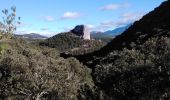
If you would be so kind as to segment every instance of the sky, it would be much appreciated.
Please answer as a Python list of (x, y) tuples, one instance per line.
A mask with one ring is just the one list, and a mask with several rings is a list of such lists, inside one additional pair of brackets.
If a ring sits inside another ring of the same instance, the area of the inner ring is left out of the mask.
[[(65, 32), (68, 31), (73, 28), (77, 25), (83, 24), (87, 26), (92, 30), (90, 31), (101, 31), (112, 30), (118, 27), (124, 26), (137, 20), (138, 20), (144, 15), (151, 11), (156, 7), (160, 5), (164, 0), (0, 0), (0, 10), (6, 9), (10, 9), (11, 6), (16, 6), (17, 13), (18, 14), (16, 15), (21, 17), (21, 23), (18, 27), (16, 33), (20, 34), (31, 33), (38, 33), (47, 36), (52, 36), (61, 32)], [(0, 13), (0, 21), (2, 18), (2, 13)]]

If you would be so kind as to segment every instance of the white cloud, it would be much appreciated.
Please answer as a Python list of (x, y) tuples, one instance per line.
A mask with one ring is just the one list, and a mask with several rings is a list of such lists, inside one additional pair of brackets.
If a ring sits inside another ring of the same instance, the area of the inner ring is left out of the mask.
[(94, 31), (99, 31), (103, 32), (111, 28), (113, 29), (115, 26), (115, 22), (113, 21), (106, 20), (108, 21), (104, 21), (100, 23), (99, 24), (94, 26), (91, 30)]
[(47, 16), (43, 17), (43, 20), (50, 22), (50, 21), (54, 21), (54, 17), (52, 16)]
[(61, 18), (62, 19), (76, 19), (80, 17), (80, 14), (77, 12), (65, 12)]
[(98, 9), (103, 11), (108, 10), (116, 10), (122, 8), (126, 8), (130, 7), (130, 4), (126, 3), (121, 3), (123, 4), (109, 4), (104, 6)]
[(87, 26), (86, 24), (87, 28), (91, 29), (95, 28), (95, 26), (91, 24), (87, 24)]
[(124, 14), (120, 16), (120, 18), (115, 24), (116, 26), (120, 26), (125, 25), (130, 23), (134, 23), (132, 22), (139, 20), (141, 18), (143, 18), (141, 17), (145, 14), (141, 12), (135, 12), (133, 13), (124, 13)]
[(117, 27), (125, 26), (126, 25), (134, 22), (135, 21), (139, 20), (145, 13), (139, 12), (136, 12), (132, 13), (126, 13), (122, 14), (118, 20), (114, 21), (110, 20), (104, 21), (100, 23), (97, 25), (93, 25), (93, 28), (90, 30), (95, 31), (99, 31), (103, 32), (109, 30), (109, 29), (113, 29)]
[(89, 27), (90, 31), (99, 31), (103, 32), (109, 29), (110, 28), (114, 28), (114, 22), (112, 21), (104, 21), (102, 22), (97, 25), (90, 25), (92, 24), (86, 26)]

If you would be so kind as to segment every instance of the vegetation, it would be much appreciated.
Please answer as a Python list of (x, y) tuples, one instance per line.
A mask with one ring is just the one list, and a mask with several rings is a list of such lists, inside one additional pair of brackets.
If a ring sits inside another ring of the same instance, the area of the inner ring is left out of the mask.
[(36, 100), (45, 98), (48, 99), (58, 99), (63, 100), (67, 99), (74, 100), (76, 99), (78, 95), (78, 91), (85, 85), (89, 87), (93, 87), (93, 84), (92, 79), (90, 75), (90, 69), (89, 69), (81, 64), (74, 58), (64, 59), (60, 57), (59, 56), (55, 49), (45, 48), (39, 48), (29, 44), (21, 40), (15, 39), (11, 39), (9, 43), (8, 42), (9, 46), (0, 60), (0, 71), (1, 75), (0, 80), (0, 95), (1, 99), (6, 99), (4, 98), (13, 99), (25, 99), (23, 98), (32, 99), (36, 99)]
[(8, 46), (6, 45), (8, 44), (0, 43), (0, 58), (2, 56)]
[[(154, 11), (147, 15), (141, 20), (137, 22), (121, 35), (116, 38), (106, 46), (96, 53), (90, 53), (95, 55), (86, 56), (88, 55), (75, 56), (77, 58), (72, 57), (65, 59), (59, 56), (61, 51), (68, 51), (76, 48), (80, 48), (85, 44), (91, 45), (91, 42), (82, 40), (71, 33), (63, 33), (41, 42), (38, 44), (29, 44), (24, 40), (13, 37), (9, 38), (2, 38), (0, 41), (0, 99), (4, 100), (5, 99), (10, 100), (21, 99), (41, 100), (45, 99), (50, 100), (169, 100), (170, 98), (170, 42), (169, 15), (170, 1), (166, 1)], [(153, 25), (146, 27), (146, 24), (152, 23)], [(81, 53), (87, 53), (79, 49), (77, 50)], [(101, 56), (98, 56), (99, 53), (106, 53)], [(76, 59), (78, 59), (83, 62), (84, 59), (84, 65)], [(136, 32), (140, 29), (143, 32)], [(85, 59), (90, 57), (94, 57), (91, 59)], [(161, 21), (157, 20), (162, 17)], [(96, 45), (95, 41), (93, 45)], [(60, 52), (56, 50), (60, 50)]]
[[(52, 99), (59, 100), (75, 100), (84, 97), (84, 95), (79, 93), (79, 91), (83, 91), (84, 87), (88, 87), (90, 89), (94, 87), (94, 84), (92, 80), (91, 74), (91, 70), (85, 66), (80, 63), (79, 61), (74, 58), (65, 59), (59, 56), (60, 55), (56, 49), (45, 47), (41, 47), (36, 44), (34, 45), (28, 43), (24, 40), (16, 38), (11, 35), (14, 31), (16, 29), (15, 24), (16, 26), (14, 15), (15, 17), (15, 8), (11, 8), (13, 11), (13, 13), (9, 15), (7, 10), (2, 11), (6, 15), (7, 19), (5, 19), (3, 24), (5, 27), (1, 29), (2, 37), (0, 41), (0, 99), (20, 99), (18, 100), (27, 99), (36, 100), (45, 99), (54, 100)], [(10, 34), (10, 38), (5, 36), (9, 36)]]
[(135, 22), (129, 29), (122, 34), (118, 36), (114, 39), (107, 45), (99, 51), (88, 54), (78, 56), (74, 56), (86, 65), (92, 69), (92, 74), (94, 82), (97, 87), (94, 91), (93, 96), (100, 97), (97, 99), (106, 100), (170, 100), (170, 85), (169, 87), (170, 81), (170, 57), (169, 59), (170, 53), (170, 25), (169, 23), (170, 19), (170, 15), (167, 13), (170, 8), (170, 1), (165, 1), (162, 5), (143, 17), (140, 21)]
[(170, 66), (169, 62), (170, 62), (169, 56), (170, 52), (170, 38), (164, 37), (160, 37), (162, 38), (154, 38), (150, 39), (140, 46), (138, 50), (134, 49), (130, 50), (126, 49), (123, 49), (123, 51), (116, 51), (112, 52), (107, 56), (100, 61), (101, 63), (96, 65), (95, 67), (95, 71), (93, 75), (95, 77), (95, 81), (96, 83), (103, 92), (102, 92), (106, 100), (107, 99), (129, 100), (164, 100), (169, 99), (170, 95), (169, 86), (170, 82), (169, 77), (170, 79)]
[(15, 31), (17, 27), (18, 24), (19, 26), (21, 17), (18, 17), (18, 21), (16, 18), (16, 7), (12, 6), (14, 7), (11, 7), (11, 12), (8, 12), (10, 11), (6, 9), (2, 10), (2, 13), (5, 15), (1, 18), (3, 18), (3, 24), (2, 22), (0, 23), (1, 29), (0, 27), (1, 31), (1, 35), (2, 34), (6, 37), (11, 37), (11, 36)]
[(48, 39), (44, 41), (40, 42), (40, 45), (55, 48), (61, 52), (63, 53), (63, 52), (67, 54), (76, 55), (78, 55), (92, 52), (97, 50), (104, 46), (104, 43), (102, 41), (96, 40), (84, 40), (74, 34), (70, 32), (66, 32), (68, 33), (61, 33)]
[(93, 40), (97, 40), (101, 41), (105, 44), (110, 43), (108, 42), (112, 42), (110, 41), (114, 39), (113, 37), (98, 37), (100, 38), (96, 37), (95, 38), (93, 37), (92, 37)]

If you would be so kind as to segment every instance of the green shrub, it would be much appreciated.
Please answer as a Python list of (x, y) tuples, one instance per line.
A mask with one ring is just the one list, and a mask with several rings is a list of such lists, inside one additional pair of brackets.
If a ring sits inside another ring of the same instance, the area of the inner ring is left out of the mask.
[(7, 44), (1, 43), (0, 44), (0, 57), (1, 57), (7, 48), (8, 47)]
[(100, 58), (100, 63), (95, 66), (95, 70), (93, 74), (96, 83), (99, 88), (100, 91), (103, 91), (103, 97), (104, 99), (133, 100), (165, 100), (170, 98), (170, 88), (168, 84), (170, 84), (170, 38), (166, 37), (160, 37), (158, 38), (152, 38), (145, 42), (143, 45), (132, 48), (132, 50), (125, 49), (118, 51), (114, 51), (109, 54), (105, 57), (101, 59)]
[(90, 87), (94, 86), (91, 76), (91, 70), (84, 66), (77, 60), (73, 58), (66, 59), (59, 57), (58, 53), (55, 53), (54, 49), (49, 49), (41, 47), (42, 48), (36, 49), (39, 47), (34, 47), (29, 44), (23, 42), (19, 40), (10, 40), (8, 43), (10, 47), (6, 51), (5, 49), (4, 55), (0, 59), (0, 99), (49, 99), (70, 100), (75, 100), (79, 98), (77, 98), (78, 92), (82, 86), (86, 84)]

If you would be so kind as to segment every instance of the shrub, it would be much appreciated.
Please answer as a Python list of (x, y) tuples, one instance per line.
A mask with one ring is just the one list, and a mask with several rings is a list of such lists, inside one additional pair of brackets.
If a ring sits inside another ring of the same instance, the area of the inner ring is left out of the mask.
[(4, 35), (6, 36), (4, 37), (11, 37), (12, 33), (13, 35), (16, 30), (18, 24), (20, 24), (20, 21), (21, 17), (18, 17), (18, 21), (16, 18), (16, 7), (14, 6), (12, 7), (11, 8), (11, 12), (8, 12), (10, 11), (6, 9), (2, 10), (2, 13), (5, 15), (1, 18), (3, 18), (3, 22), (0, 22), (0, 32)]
[(56, 55), (50, 54), (48, 53), (51, 51), (46, 51), (46, 49), (42, 48), (36, 49), (39, 47), (34, 47), (29, 45), (29, 44), (22, 42), (18, 42), (21, 40), (13, 40), (9, 41), (9, 46), (0, 60), (0, 94), (1, 99), (54, 99), (67, 100), (65, 99), (73, 100), (77, 99), (78, 91), (82, 88), (80, 87), (86, 84), (90, 87), (94, 87), (93, 82), (90, 73), (92, 72), (85, 66), (84, 66), (78, 61), (74, 58), (65, 59), (60, 57)]
[(170, 98), (170, 88), (168, 84), (170, 84), (170, 56), (170, 38), (166, 37), (161, 37), (157, 38), (152, 38), (147, 41), (142, 45), (137, 47), (138, 50), (132, 49), (133, 50), (124, 49), (121, 51), (116, 51), (112, 52), (105, 57), (101, 59), (100, 60), (100, 64), (99, 64), (95, 66), (95, 70), (93, 75), (96, 83), (99, 88), (100, 92), (102, 90), (104, 95), (102, 97), (106, 99), (131, 100), (165, 100)]

